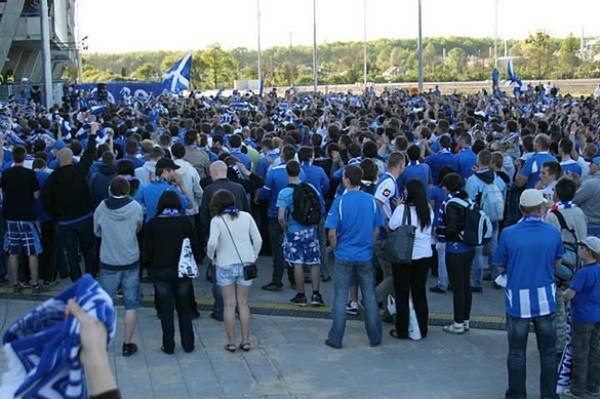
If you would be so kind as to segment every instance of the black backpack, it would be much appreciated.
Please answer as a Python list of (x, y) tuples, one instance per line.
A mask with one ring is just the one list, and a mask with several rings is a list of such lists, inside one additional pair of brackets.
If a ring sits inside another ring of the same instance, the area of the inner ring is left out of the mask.
[(298, 223), (305, 226), (311, 226), (319, 224), (321, 217), (321, 204), (318, 193), (316, 191), (312, 186), (307, 183), (301, 182), (302, 183), (289, 185), (293, 190), (293, 207), (292, 218)]

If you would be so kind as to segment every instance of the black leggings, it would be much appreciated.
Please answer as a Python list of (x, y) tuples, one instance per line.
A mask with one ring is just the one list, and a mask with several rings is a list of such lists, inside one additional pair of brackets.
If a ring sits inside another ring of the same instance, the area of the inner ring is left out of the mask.
[(396, 304), (396, 331), (399, 337), (408, 338), (409, 320), (409, 292), (410, 292), (422, 337), (425, 338), (428, 330), (428, 307), (426, 293), (426, 286), (428, 271), (431, 262), (431, 258), (422, 258), (417, 260), (413, 260), (411, 264), (392, 264), (392, 270)]
[(446, 252), (446, 265), (448, 274), (449, 282), (452, 287), (453, 295), (454, 319), (455, 323), (462, 323), (470, 318), (472, 302), (472, 296), (470, 280), (471, 276), (471, 266), (474, 256), (474, 250), (470, 250), (469, 252), (457, 253)]

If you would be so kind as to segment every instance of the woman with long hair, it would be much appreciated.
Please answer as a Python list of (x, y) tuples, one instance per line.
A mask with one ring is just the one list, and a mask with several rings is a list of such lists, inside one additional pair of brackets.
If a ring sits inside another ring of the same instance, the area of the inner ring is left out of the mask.
[[(244, 272), (244, 266), (256, 262), (262, 243), (262, 239), (255, 222), (250, 214), (236, 208), (234, 195), (229, 190), (219, 190), (213, 194), (210, 204), (210, 210), (213, 215), (210, 225), (210, 234), (207, 245), (207, 255), (215, 265), (217, 285), (221, 288), (224, 304), (223, 319), (228, 342), (225, 346), (225, 351), (234, 352), (238, 348), (244, 351), (250, 351), (250, 311), (248, 300), (252, 279), (245, 279)], [(241, 326), (241, 342), (238, 347), (235, 343), (235, 311), (237, 305)]]
[(433, 211), (428, 201), (425, 188), (421, 180), (410, 180), (405, 184), (406, 194), (406, 199), (403, 203), (396, 207), (389, 221), (389, 229), (394, 230), (402, 225), (404, 213), (409, 211), (411, 225), (416, 227), (414, 243), (411, 262), (403, 264), (393, 264), (392, 269), (396, 306), (396, 328), (390, 331), (390, 335), (396, 338), (403, 339), (409, 338), (409, 294), (411, 295), (421, 335), (424, 339), (427, 335), (428, 323), (428, 307), (426, 295), (426, 285), (428, 272), (433, 253), (431, 245), (432, 239), (431, 233), (434, 216)]
[(151, 276), (154, 284), (157, 308), (160, 317), (163, 337), (161, 350), (168, 354), (174, 354), (174, 307), (177, 311), (182, 346), (185, 352), (192, 352), (194, 348), (194, 334), (192, 326), (192, 310), (190, 304), (190, 300), (192, 293), (192, 280), (186, 277), (178, 278), (178, 269), (180, 256), (184, 239), (189, 238), (195, 260), (199, 265), (201, 258), (197, 237), (190, 218), (186, 216), (177, 193), (169, 190), (162, 193), (157, 206), (157, 215), (147, 223), (144, 232), (144, 244), (143, 257), (144, 263), (149, 265)]

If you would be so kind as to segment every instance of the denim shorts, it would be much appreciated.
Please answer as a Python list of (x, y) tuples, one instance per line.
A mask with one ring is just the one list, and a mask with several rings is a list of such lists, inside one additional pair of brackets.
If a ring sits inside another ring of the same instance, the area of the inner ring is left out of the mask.
[(311, 228), (309, 229), (305, 229), (298, 232), (286, 234), (283, 244), (283, 251), (285, 261), (291, 264), (306, 265), (319, 265), (321, 261), (320, 244), (316, 228)]
[(139, 308), (141, 303), (142, 295), (139, 276), (139, 263), (133, 268), (129, 268), (122, 270), (112, 270), (100, 267), (99, 280), (100, 285), (108, 294), (114, 300), (117, 290), (120, 286), (123, 292), (123, 297), (124, 305), (126, 310), (133, 310)]
[(36, 223), (29, 221), (16, 221), (6, 220), (6, 231), (4, 239), (4, 251), (8, 252), (9, 255), (19, 255), (22, 249), (25, 255), (30, 256), (42, 253), (42, 247), (39, 232)]
[(243, 286), (252, 286), (252, 280), (245, 280), (243, 270), (244, 265), (240, 264), (233, 264), (235, 265), (223, 266), (216, 266), (216, 280), (218, 286), (226, 286), (230, 285), (235, 284)]

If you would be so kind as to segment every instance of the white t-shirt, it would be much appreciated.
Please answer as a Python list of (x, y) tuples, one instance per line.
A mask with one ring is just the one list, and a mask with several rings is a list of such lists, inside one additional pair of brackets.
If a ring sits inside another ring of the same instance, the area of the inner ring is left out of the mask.
[[(424, 229), (422, 229), (417, 216), (416, 209), (413, 205), (409, 207), (411, 214), (411, 225), (417, 227), (415, 234), (415, 238), (412, 256), (412, 260), (430, 257), (433, 255), (431, 246), (433, 242), (432, 239), (432, 225), (434, 218), (433, 210), (429, 207), (431, 223)], [(389, 223), (389, 228), (393, 230), (398, 228), (402, 223), (403, 216), (405, 205), (403, 204), (395, 209)]]
[(392, 215), (392, 204), (391, 202), (396, 195), (396, 179), (392, 177), (389, 173), (387, 178), (381, 181), (377, 186), (374, 196), (376, 200), (382, 204), (382, 210), (386, 219), (389, 219)]

